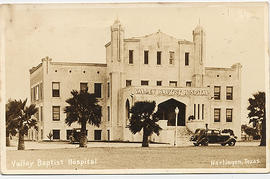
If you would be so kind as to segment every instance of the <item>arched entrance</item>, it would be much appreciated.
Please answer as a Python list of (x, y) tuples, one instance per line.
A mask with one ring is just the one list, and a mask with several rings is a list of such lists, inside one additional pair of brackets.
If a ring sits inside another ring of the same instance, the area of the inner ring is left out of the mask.
[(172, 98), (168, 100), (163, 102), (158, 105), (158, 110), (161, 120), (167, 120), (167, 126), (175, 126), (175, 118), (176, 120), (175, 108), (177, 107), (179, 108), (178, 119), (177, 126), (185, 126), (186, 106), (185, 104)]

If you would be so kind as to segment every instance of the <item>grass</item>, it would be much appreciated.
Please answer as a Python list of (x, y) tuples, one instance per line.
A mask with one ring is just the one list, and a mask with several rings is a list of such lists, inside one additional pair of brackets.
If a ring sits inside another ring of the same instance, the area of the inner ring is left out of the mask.
[[(265, 147), (251, 146), (243, 146), (225, 147), (219, 146), (197, 147), (189, 147), (165, 147), (157, 148), (125, 147), (109, 148), (111, 147), (63, 149), (43, 149), (19, 151), (7, 151), (7, 169), (31, 169), (29, 170), (38, 169), (81, 169), (147, 169), (194, 168), (266, 168), (266, 154)], [(22, 163), (29, 162), (33, 162), (33, 166), (29, 167), (25, 166), (13, 166), (14, 162)], [(77, 164), (70, 164), (70, 160), (77, 162)], [(44, 162), (44, 165), (38, 165), (38, 162)], [(219, 162), (219, 165), (213, 165), (213, 162)], [(86, 163), (88, 159), (90, 162)], [(239, 163), (240, 160), (243, 163)]]

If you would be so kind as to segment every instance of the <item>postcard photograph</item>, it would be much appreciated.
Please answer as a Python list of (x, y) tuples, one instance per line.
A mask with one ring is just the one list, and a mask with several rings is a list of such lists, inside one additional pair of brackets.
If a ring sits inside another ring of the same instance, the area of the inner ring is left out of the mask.
[(217, 3), (125, 3), (43, 4), (4, 4), (0, 5), (1, 59), (1, 120), (1, 140), (1, 171), (6, 174), (33, 174), (56, 173), (63, 174), (158, 173), (262, 173), (269, 172), (268, 145), (269, 141), (267, 120), (269, 83), (268, 30), (268, 4), (263, 2), (249, 3)]

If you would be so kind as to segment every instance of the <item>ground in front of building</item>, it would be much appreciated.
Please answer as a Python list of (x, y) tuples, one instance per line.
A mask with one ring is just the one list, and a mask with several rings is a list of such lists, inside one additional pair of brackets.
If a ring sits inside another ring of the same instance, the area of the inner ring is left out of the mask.
[(130, 144), (134, 147), (112, 147), (104, 147), (72, 148), (36, 149), (22, 151), (12, 150), (7, 150), (7, 169), (10, 170), (30, 169), (28, 170), (39, 169), (67, 169), (71, 170), (84, 169), (152, 169), (201, 168), (266, 168), (266, 147), (240, 145), (231, 147), (228, 146), (224, 147), (217, 145), (212, 145), (205, 147), (186, 146), (182, 147), (160, 146), (153, 144), (148, 148), (143, 148), (136, 144)]

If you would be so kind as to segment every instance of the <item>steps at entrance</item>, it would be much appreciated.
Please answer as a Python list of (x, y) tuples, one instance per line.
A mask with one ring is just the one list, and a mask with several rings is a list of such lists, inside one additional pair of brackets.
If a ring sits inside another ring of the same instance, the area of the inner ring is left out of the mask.
[(177, 143), (176, 141), (177, 146), (187, 146), (192, 145), (192, 142), (190, 141), (190, 137), (194, 134), (188, 130), (186, 126), (177, 126), (177, 138), (176, 136), (177, 141)]

